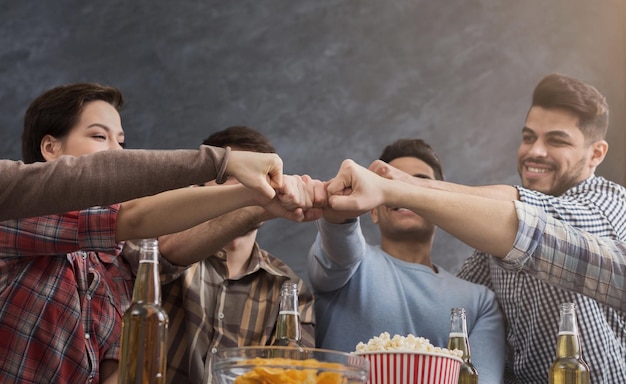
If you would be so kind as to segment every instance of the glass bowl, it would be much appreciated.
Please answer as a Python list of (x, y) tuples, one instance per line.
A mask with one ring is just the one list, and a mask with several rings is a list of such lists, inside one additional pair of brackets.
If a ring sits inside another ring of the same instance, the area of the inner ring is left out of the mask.
[(326, 384), (363, 384), (367, 383), (369, 372), (369, 362), (365, 358), (348, 353), (321, 349), (266, 346), (262, 347), (243, 347), (218, 350), (213, 356), (213, 382), (217, 384), (251, 384), (280, 383), (301, 384), (305, 383)]

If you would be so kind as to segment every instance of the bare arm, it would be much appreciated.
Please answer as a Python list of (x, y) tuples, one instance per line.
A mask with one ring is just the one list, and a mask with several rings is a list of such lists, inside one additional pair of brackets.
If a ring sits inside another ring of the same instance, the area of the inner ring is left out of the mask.
[(157, 195), (134, 200), (122, 204), (117, 217), (116, 236), (117, 241), (132, 239), (147, 238), (154, 237), (187, 229), (227, 212), (246, 206), (258, 204), (258, 193), (242, 185), (231, 185), (213, 188), (185, 188), (161, 193)]
[(469, 186), (438, 180), (414, 177), (380, 160), (376, 160), (370, 165), (369, 169), (381, 176), (387, 178), (401, 181), (421, 187), (470, 195), (480, 196), (493, 199), (506, 201), (519, 200), (518, 190), (515, 187), (508, 185)]
[(175, 265), (185, 266), (201, 260), (218, 251), (234, 239), (241, 236), (258, 227), (261, 222), (271, 218), (264, 208), (256, 206), (252, 207), (245, 207), (225, 214), (203, 223), (185, 231), (159, 237), (159, 248), (163, 257)]
[(347, 159), (342, 164), (338, 174), (328, 185), (329, 203), (333, 208), (339, 210), (364, 211), (383, 204), (404, 207), (414, 211), (426, 219), (472, 247), (502, 258), (506, 255), (512, 247), (517, 232), (518, 222), (513, 201), (498, 200), (454, 192), (425, 188), (405, 182), (383, 178)]
[[(279, 217), (296, 221), (317, 219), (321, 213), (312, 207), (325, 204), (326, 198), (323, 184), (317, 180), (313, 180), (307, 176), (297, 176), (283, 175), (284, 182), (276, 197), (264, 207), (258, 206), (242, 208), (228, 213), (194, 227), (185, 231), (159, 237), (159, 247), (163, 256), (176, 265), (185, 266), (201, 260), (214, 253), (236, 238), (244, 235), (257, 228), (262, 222)], [(208, 188), (222, 188), (213, 186)]]

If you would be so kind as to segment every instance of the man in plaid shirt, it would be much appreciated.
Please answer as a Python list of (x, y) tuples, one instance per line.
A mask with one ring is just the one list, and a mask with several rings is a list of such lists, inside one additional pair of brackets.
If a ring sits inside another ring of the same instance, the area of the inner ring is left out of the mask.
[[(257, 233), (263, 222), (280, 216), (271, 205), (264, 207), (247, 207), (233, 211), (178, 234), (167, 235), (159, 237), (159, 246), (162, 256), (163, 274), (162, 301), (170, 319), (167, 382), (211, 383), (211, 362), (213, 354), (220, 348), (271, 345), (275, 338), (276, 322), (279, 311), (281, 285), (288, 280), (298, 283), (300, 324), (303, 345), (315, 347), (314, 331), (313, 294), (289, 266), (260, 247), (256, 241)], [(254, 129), (243, 126), (235, 126), (213, 133), (202, 144), (218, 147), (230, 146), (235, 150), (275, 153), (275, 149), (266, 137)], [(136, 243), (123, 252), (133, 265), (138, 257)], [(318, 196), (324, 202), (326, 196), (321, 182), (316, 181)], [(212, 183), (202, 189), (221, 189)], [(301, 177), (285, 175), (285, 182)], [(312, 187), (312, 180), (304, 177), (308, 186)], [(312, 188), (306, 194), (315, 197)], [(317, 219), (317, 216), (307, 216), (307, 220)], [(236, 183), (234, 179), (225, 184)], [(306, 215), (314, 214), (311, 209)]]

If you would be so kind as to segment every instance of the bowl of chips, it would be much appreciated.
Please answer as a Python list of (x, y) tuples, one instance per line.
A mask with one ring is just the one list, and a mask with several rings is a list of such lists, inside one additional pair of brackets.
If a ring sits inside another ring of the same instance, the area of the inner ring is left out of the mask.
[(212, 368), (214, 383), (222, 384), (366, 384), (369, 376), (369, 362), (365, 358), (348, 353), (322, 349), (264, 346), (266, 347), (243, 347), (218, 350), (214, 355)]

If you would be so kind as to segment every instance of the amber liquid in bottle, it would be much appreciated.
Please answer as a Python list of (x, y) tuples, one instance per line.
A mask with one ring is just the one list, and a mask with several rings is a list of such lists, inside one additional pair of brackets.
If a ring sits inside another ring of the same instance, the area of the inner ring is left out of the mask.
[(275, 340), (272, 346), (281, 347), (291, 347), (288, 349), (276, 349), (271, 352), (271, 357), (279, 357), (295, 359), (301, 359), (307, 357), (301, 339), (301, 332), (298, 308), (298, 289), (296, 283), (286, 282), (281, 286), (281, 297), (279, 313), (277, 319)]
[(562, 303), (560, 309), (560, 315), (559, 332), (557, 338), (556, 358), (549, 371), (549, 384), (588, 384), (590, 380), (589, 372), (589, 368), (586, 363), (582, 360), (580, 342), (575, 313), (575, 304), (571, 303)]
[(281, 311), (277, 319), (277, 336), (273, 345), (278, 346), (286, 346), (301, 347), (303, 346), (301, 341), (300, 330), (299, 316), (297, 312)]
[(142, 242), (140, 263), (135, 281), (131, 306), (124, 314), (123, 318), (121, 343), (119, 384), (160, 383), (165, 383), (166, 376), (167, 356), (166, 344), (167, 338), (168, 317), (166, 313), (161, 307), (161, 291), (158, 266), (158, 241), (151, 239)]
[(463, 352), (461, 359), (463, 360), (460, 370), (458, 384), (478, 384), (478, 371), (471, 362), (471, 356), (469, 342), (467, 334), (466, 317), (464, 308), (452, 308), (451, 313), (451, 325), (447, 349), (457, 349)]
[(301, 333), (298, 306), (298, 289), (296, 283), (286, 282), (282, 285), (281, 292), (281, 297), (279, 314), (277, 319), (276, 332), (276, 338), (273, 344), (275, 346), (280, 346), (303, 347), (301, 339)]

